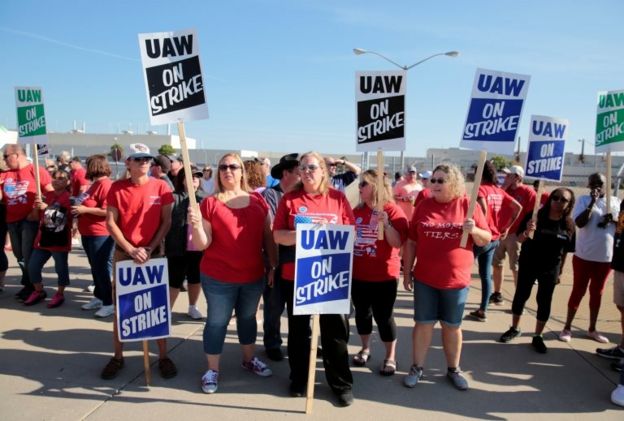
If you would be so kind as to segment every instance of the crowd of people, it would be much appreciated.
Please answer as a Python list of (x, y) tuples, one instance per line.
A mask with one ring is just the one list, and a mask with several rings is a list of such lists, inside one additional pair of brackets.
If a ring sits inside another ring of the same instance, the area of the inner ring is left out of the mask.
[[(589, 176), (589, 194), (576, 198), (572, 190), (560, 186), (549, 193), (534, 216), (536, 191), (525, 184), (523, 168), (511, 165), (500, 187), (493, 162), (486, 162), (473, 216), (468, 214), (470, 198), (466, 195), (464, 178), (458, 167), (444, 162), (427, 172), (410, 165), (392, 186), (386, 176), (374, 170), (363, 171), (354, 163), (313, 152), (285, 154), (274, 167), (268, 159), (243, 160), (232, 152), (221, 157), (216, 168), (191, 166), (192, 192), (186, 184), (182, 159), (174, 155), (153, 155), (145, 144), (132, 144), (126, 160), (126, 176), (113, 182), (106, 155), (92, 155), (85, 160), (62, 153), (57, 161), (46, 161), (37, 174), (21, 146), (13, 143), (4, 148), (5, 169), (0, 173), (2, 199), (0, 237), (7, 235), (20, 268), (22, 289), (15, 296), (29, 307), (46, 300), (41, 268), (53, 257), (58, 287), (46, 305), (52, 309), (65, 303), (64, 289), (70, 284), (68, 254), (78, 233), (90, 266), (94, 285), (93, 298), (81, 307), (99, 317), (116, 317), (112, 276), (115, 263), (128, 259), (140, 264), (158, 255), (167, 257), (171, 306), (183, 290), (188, 290), (188, 317), (198, 320), (205, 318), (197, 305), (202, 291), (208, 306), (202, 341), (207, 368), (200, 381), (203, 392), (211, 394), (218, 390), (221, 358), (226, 334), (233, 312), (241, 351), (241, 368), (264, 378), (273, 375), (270, 366), (258, 356), (256, 347), (258, 307), (263, 300), (264, 349), (270, 361), (283, 360), (280, 318), (285, 309), (288, 321), (287, 349), (291, 396), (305, 395), (310, 353), (310, 317), (293, 313), (297, 223), (354, 225), (355, 233), (351, 297), (360, 350), (349, 357), (349, 314), (321, 314), (320, 319), (320, 348), (326, 379), (341, 407), (354, 403), (352, 366), (366, 366), (372, 356), (371, 341), (374, 320), (385, 350), (378, 372), (385, 377), (395, 375), (397, 334), (393, 313), (401, 276), (405, 290), (413, 291), (412, 361), (402, 384), (415, 388), (425, 375), (425, 365), (436, 323), (440, 323), (447, 378), (458, 391), (470, 388), (460, 366), (463, 339), (461, 325), (466, 316), (486, 323), (489, 304), (502, 305), (503, 263), (507, 254), (515, 286), (512, 302), (512, 324), (499, 340), (507, 343), (521, 335), (519, 323), (533, 287), (537, 283), (537, 320), (531, 345), (539, 353), (549, 352), (542, 334), (550, 315), (552, 297), (568, 253), (575, 253), (572, 262), (574, 278), (566, 323), (558, 339), (570, 342), (574, 317), (588, 288), (590, 315), (587, 337), (603, 344), (609, 340), (598, 332), (596, 324), (606, 281), (614, 269), (614, 298), (622, 317), (622, 343), (612, 348), (598, 348), (597, 355), (614, 360), (613, 369), (623, 371), (624, 353), (624, 202), (605, 196), (606, 177), (597, 173)], [(103, 379), (114, 379), (124, 367), (123, 347), (113, 322), (113, 355), (100, 373)], [(473, 263), (477, 260), (482, 290), (479, 308), (464, 316)], [(168, 355), (166, 339), (158, 339), (159, 370), (163, 378), (175, 377), (178, 368)], [(357, 181), (360, 203), (352, 208), (343, 191)], [(611, 400), (624, 407), (624, 372)], [(4, 247), (0, 247), (0, 287), (8, 266)], [(194, 195), (198, 208), (189, 205)]]

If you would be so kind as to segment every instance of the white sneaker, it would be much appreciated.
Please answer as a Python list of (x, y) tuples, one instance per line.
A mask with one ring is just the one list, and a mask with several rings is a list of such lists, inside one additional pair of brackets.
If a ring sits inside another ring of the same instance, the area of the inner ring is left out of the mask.
[(196, 305), (189, 305), (187, 315), (191, 318), (195, 320), (203, 319), (204, 316), (202, 314)]
[(624, 407), (624, 385), (621, 384), (617, 386), (617, 388), (612, 392), (611, 397), (611, 401), (615, 404)]
[(201, 381), (202, 385), (202, 391), (208, 394), (212, 394), (216, 392), (218, 387), (218, 372), (213, 370), (208, 370), (202, 377)]
[(93, 283), (88, 286), (87, 286), (86, 290), (89, 292), (93, 293), (95, 289), (95, 283), (94, 285)]
[(94, 313), (94, 316), (100, 318), (105, 318), (110, 316), (114, 314), (114, 305), (110, 305), (106, 306), (102, 306), (98, 311)]
[(98, 309), (102, 306), (103, 302), (99, 299), (94, 297), (93, 299), (92, 299), (87, 303), (81, 306), (82, 310), (93, 310)]
[(572, 334), (570, 330), (564, 329), (563, 329), (560, 333), (558, 337), (559, 340), (563, 342), (570, 342), (572, 338)]

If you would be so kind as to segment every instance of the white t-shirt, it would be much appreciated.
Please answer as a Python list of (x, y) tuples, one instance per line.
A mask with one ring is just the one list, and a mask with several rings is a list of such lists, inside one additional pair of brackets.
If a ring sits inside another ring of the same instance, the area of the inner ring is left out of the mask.
[[(612, 259), (615, 224), (611, 223), (605, 228), (598, 227), (598, 224), (606, 213), (606, 197), (598, 198), (593, 206), (589, 221), (585, 227), (581, 228), (577, 227), (576, 238), (575, 255), (585, 260), (595, 262), (610, 262)], [(575, 220), (589, 205), (591, 198), (588, 194), (578, 197), (572, 215)], [(612, 196), (610, 205), (613, 220), (617, 222), (620, 204), (620, 200)]]

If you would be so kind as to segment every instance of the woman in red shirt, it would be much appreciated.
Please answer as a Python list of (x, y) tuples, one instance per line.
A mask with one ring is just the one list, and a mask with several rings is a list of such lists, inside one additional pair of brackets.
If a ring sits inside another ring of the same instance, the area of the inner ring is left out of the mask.
[[(355, 310), (356, 326), (362, 342), (362, 349), (352, 358), (355, 366), (364, 366), (370, 358), (370, 335), (372, 331), (372, 319), (375, 318), (381, 339), (387, 351), (379, 374), (388, 376), (394, 374), (396, 369), (395, 353), (396, 343), (396, 325), (392, 314), (397, 292), (397, 284), (400, 273), (400, 264), (399, 249), (407, 237), (408, 225), (407, 219), (401, 208), (393, 202), (390, 187), (385, 178), (380, 200), (383, 205), (383, 211), (378, 213), (377, 170), (367, 170), (362, 175), (359, 188), (361, 202), (354, 210), (356, 225), (356, 238), (354, 247), (352, 299)], [(383, 220), (384, 232), (384, 239), (378, 240), (379, 219)]]
[(482, 177), (478, 192), (477, 202), (486, 217), (492, 237), (491, 241), (483, 247), (475, 246), (473, 250), (474, 256), (477, 260), (482, 289), (482, 297), (480, 307), (476, 310), (469, 313), (473, 317), (480, 321), (487, 321), (487, 310), (493, 287), (492, 280), (492, 264), (495, 251), (498, 246), (500, 238), (505, 238), (509, 229), (518, 217), (522, 209), (522, 205), (497, 185), (497, 169), (489, 159), (485, 163)]
[(41, 301), (47, 296), (42, 284), (42, 268), (51, 256), (55, 263), (55, 270), (58, 276), (58, 289), (48, 304), (48, 308), (58, 307), (64, 303), (64, 289), (70, 282), (69, 278), (68, 255), (71, 248), (71, 233), (70, 194), (67, 188), (69, 183), (68, 174), (58, 169), (52, 176), (52, 183), (53, 191), (44, 193), (43, 201), (35, 198), (35, 208), (39, 210), (40, 221), (39, 229), (34, 244), (34, 249), (29, 261), (28, 269), (34, 289), (30, 296), (24, 301), (24, 305), (31, 306)]
[[(202, 378), (202, 390), (206, 393), (215, 393), (218, 385), (219, 364), (228, 324), (235, 308), (238, 335), (243, 354), (242, 368), (263, 377), (272, 375), (270, 368), (254, 355), (257, 331), (256, 312), (263, 289), (264, 264), (262, 254), (263, 246), (267, 251), (271, 268), (276, 266), (275, 246), (272, 241), (267, 203), (257, 194), (249, 193), (243, 163), (238, 154), (227, 154), (219, 160), (217, 182), (214, 195), (203, 200), (200, 206), (201, 215), (189, 207), (189, 222), (192, 226), (192, 241), (196, 248), (204, 251), (200, 266), (202, 288), (208, 304), (208, 312), (203, 335), (204, 350), (206, 354), (208, 369)], [(272, 270), (268, 275), (271, 280), (273, 275)]]
[[(288, 320), (288, 351), (290, 370), (290, 392), (292, 396), (303, 396), (307, 381), (310, 341), (309, 315), (293, 316), (293, 304), (296, 232), (295, 227), (296, 223), (337, 224), (354, 224), (353, 212), (344, 194), (330, 186), (331, 179), (328, 173), (325, 161), (321, 155), (315, 152), (309, 152), (301, 156), (300, 168), (301, 183), (292, 191), (284, 195), (278, 206), (273, 225), (275, 242), (279, 245), (279, 251), (281, 278), (281, 291), (287, 304)], [(353, 380), (349, 365), (347, 345), (349, 333), (348, 323), (346, 315), (334, 314), (320, 314), (321, 342), (323, 349), (323, 359), (327, 381), (336, 395), (341, 406), (348, 406), (353, 402), (352, 387)]]
[[(465, 194), (464, 177), (456, 166), (444, 164), (435, 167), (430, 183), (431, 197), (422, 201), (416, 209), (410, 224), (409, 236), (404, 249), (404, 285), (407, 291), (414, 289), (414, 316), (415, 324), (413, 332), (413, 364), (404, 380), (404, 386), (415, 387), (423, 376), (423, 366), (431, 340), (435, 323), (441, 321), (443, 345), (447, 361), (447, 377), (458, 390), (468, 390), (468, 383), (461, 373), (459, 366), (462, 342), (461, 323), (468, 290), (473, 262), (473, 245), (484, 246), (492, 239), (487, 227), (487, 222), (480, 208), (476, 206), (473, 218), (467, 218), (469, 199)], [(469, 233), (466, 247), (459, 247), (463, 231)]]
[(110, 235), (106, 226), (107, 196), (113, 181), (109, 178), (111, 171), (106, 155), (94, 155), (87, 158), (86, 163), (87, 178), (91, 180), (92, 184), (84, 194), (79, 196), (72, 206), (72, 214), (78, 218), (78, 228), (81, 238), (84, 251), (87, 256), (95, 286), (94, 298), (82, 306), (83, 310), (97, 310), (94, 315), (98, 317), (110, 317), (114, 312), (111, 281), (112, 275), (112, 263), (114, 240)]

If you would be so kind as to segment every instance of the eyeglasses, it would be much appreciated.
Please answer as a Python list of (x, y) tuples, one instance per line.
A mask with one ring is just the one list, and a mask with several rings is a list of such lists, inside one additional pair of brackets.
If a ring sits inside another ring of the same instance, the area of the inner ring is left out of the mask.
[(430, 183), (435, 184), (445, 184), (447, 180), (446, 180), (442, 178), (431, 178), (429, 181)]
[(227, 171), (228, 169), (233, 172), (240, 169), (241, 167), (240, 165), (236, 164), (220, 164), (218, 167), (219, 170), (223, 172)]
[(570, 202), (570, 199), (568, 199), (562, 196), (557, 195), (553, 195), (551, 198), (552, 201), (555, 202), (559, 202), (566, 203)]
[(366, 181), (362, 181), (359, 183), (359, 187), (362, 188), (363, 188), (369, 185), (370, 184)]
[(320, 168), (318, 165), (314, 164), (309, 164), (307, 165), (301, 165), (299, 166), (299, 170), (302, 172), (307, 172), (305, 171), (313, 172)]
[(136, 158), (132, 158), (132, 162), (133, 161), (137, 163), (145, 163), (151, 161), (152, 158), (146, 157), (134, 157)]

